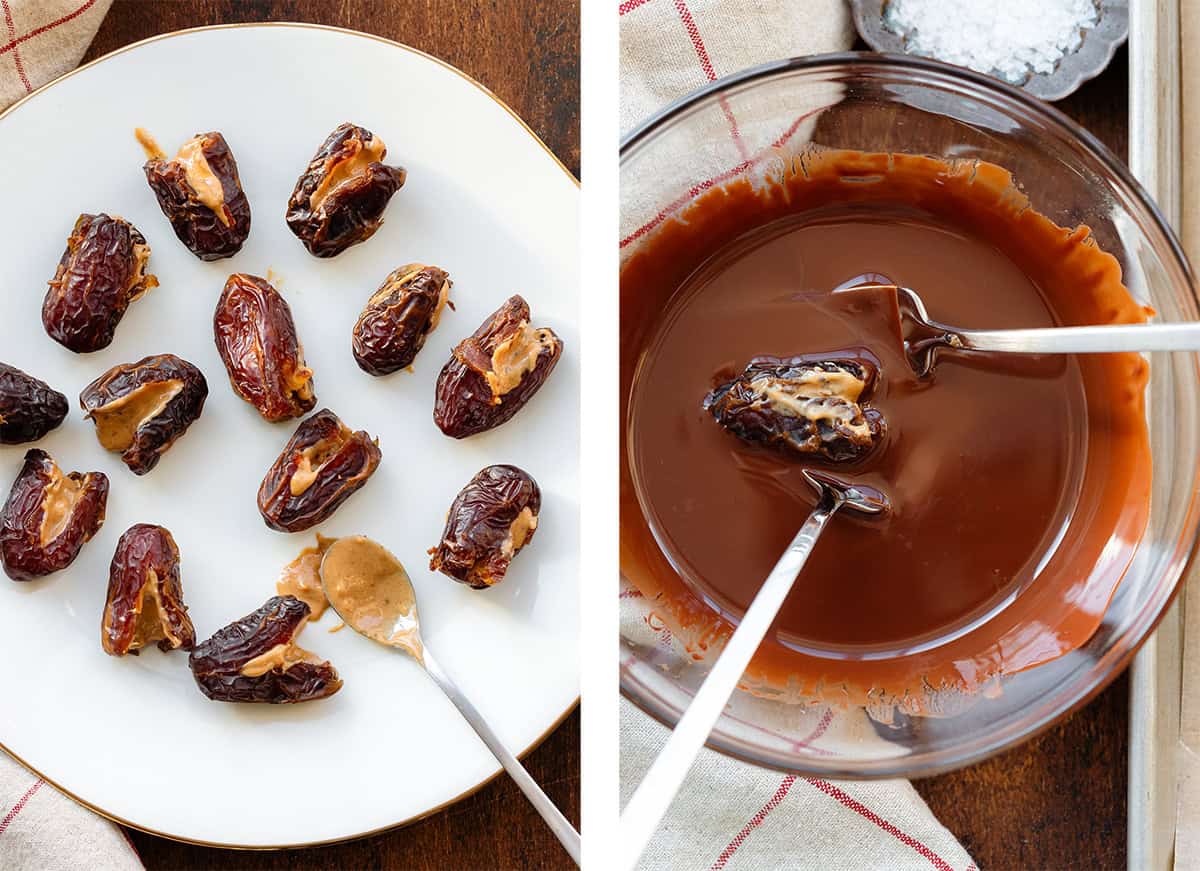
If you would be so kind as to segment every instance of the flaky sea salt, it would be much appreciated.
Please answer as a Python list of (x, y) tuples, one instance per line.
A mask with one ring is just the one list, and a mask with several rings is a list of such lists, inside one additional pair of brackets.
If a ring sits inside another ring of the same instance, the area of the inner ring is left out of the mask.
[(902, 37), (909, 53), (934, 58), (996, 76), (1014, 84), (1021, 84), (1034, 74), (1051, 73), (1063, 57), (1080, 47), (1085, 30), (1095, 26), (1099, 15), (1094, 0), (886, 0), (883, 24), (891, 31)]

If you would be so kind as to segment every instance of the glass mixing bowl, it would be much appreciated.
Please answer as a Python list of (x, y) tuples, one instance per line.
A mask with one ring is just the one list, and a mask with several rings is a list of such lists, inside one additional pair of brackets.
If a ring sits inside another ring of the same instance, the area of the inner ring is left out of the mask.
[[(984, 160), (1007, 168), (1037, 210), (1065, 228), (1087, 223), (1098, 245), (1119, 259), (1126, 287), (1165, 321), (1200, 319), (1193, 279), (1175, 236), (1127, 168), (1096, 139), (1053, 108), (990, 78), (936, 62), (903, 56), (847, 53), (776, 62), (720, 80), (672, 105), (626, 137), (621, 150), (621, 250), (624, 259), (697, 196), (733, 178), (777, 172), (785, 159), (809, 146), (923, 154), (945, 159)], [(1002, 677), (972, 698), (929, 716), (909, 716), (896, 709), (832, 705), (737, 691), (709, 739), (710, 747), (747, 761), (787, 771), (842, 777), (880, 777), (928, 774), (970, 763), (1021, 742), (1088, 701), (1124, 668), (1170, 604), (1196, 540), (1200, 429), (1200, 358), (1191, 354), (1151, 354), (1147, 406), (1153, 467), (1150, 519), (1146, 534), (1094, 634), (1083, 646), (1035, 667)], [(715, 645), (680, 648), (636, 619), (624, 619), (620, 651), (621, 683), (624, 694), (653, 717), (673, 727), (707, 673)], [(622, 511), (636, 511), (626, 459), (622, 458)], [(622, 371), (622, 404), (627, 405), (630, 378)], [(649, 623), (656, 626), (667, 617), (649, 610)]]

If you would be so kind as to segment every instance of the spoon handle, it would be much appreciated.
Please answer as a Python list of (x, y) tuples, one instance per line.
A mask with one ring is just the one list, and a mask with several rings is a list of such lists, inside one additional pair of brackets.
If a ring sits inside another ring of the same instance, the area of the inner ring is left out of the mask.
[(666, 811), (673, 801), (697, 755), (723, 711), (730, 696), (772, 623), (822, 531), (842, 500), (823, 500), (805, 522), (756, 595), (748, 610), (659, 754), (622, 812), (620, 820), (621, 860), (619, 871), (632, 871)]
[(1200, 323), (1159, 323), (1157, 324), (1084, 326), (1002, 330), (959, 330), (951, 328), (961, 340), (963, 349), (987, 351), (1031, 353), (1091, 353), (1177, 351), (1200, 351)]
[(548, 797), (519, 761), (507, 748), (480, 713), (437, 662), (426, 647), (424, 653), (424, 663), (426, 670), (487, 746), (541, 816), (578, 866), (581, 860), (581, 842), (579, 834)]

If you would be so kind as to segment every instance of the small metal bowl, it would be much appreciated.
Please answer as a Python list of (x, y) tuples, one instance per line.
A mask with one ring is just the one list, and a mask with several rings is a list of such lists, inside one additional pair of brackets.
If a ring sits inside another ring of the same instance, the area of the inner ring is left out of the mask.
[[(1020, 87), (1037, 97), (1049, 101), (1061, 99), (1071, 94), (1085, 82), (1100, 74), (1111, 61), (1116, 49), (1128, 39), (1128, 0), (1098, 0), (1098, 19), (1096, 25), (1086, 31), (1081, 45), (1077, 50), (1064, 56), (1053, 72), (1046, 74), (1032, 74)], [(908, 53), (906, 39), (887, 29), (884, 23), (885, 8), (889, 0), (849, 0), (859, 35), (873, 50), (881, 52)]]

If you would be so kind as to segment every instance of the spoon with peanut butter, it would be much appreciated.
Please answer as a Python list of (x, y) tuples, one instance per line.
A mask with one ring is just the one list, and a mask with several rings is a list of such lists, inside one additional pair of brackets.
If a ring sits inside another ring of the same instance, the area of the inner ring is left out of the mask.
[(723, 711), (731, 695), (777, 615), (820, 536), (835, 513), (842, 508), (868, 515), (881, 515), (891, 510), (886, 494), (872, 488), (851, 483), (824, 472), (806, 468), (802, 474), (818, 493), (818, 502), (768, 576), (663, 747), (620, 815), (620, 871), (632, 871), (646, 846), (675, 797), (695, 759)]
[(383, 546), (363, 536), (339, 538), (326, 548), (320, 566), (321, 583), (329, 603), (346, 625), (373, 641), (402, 650), (419, 663), (455, 706), (495, 756), (545, 821), (576, 863), (580, 862), (580, 835), (556, 807), (432, 655), (421, 639), (415, 591), (404, 566)]

